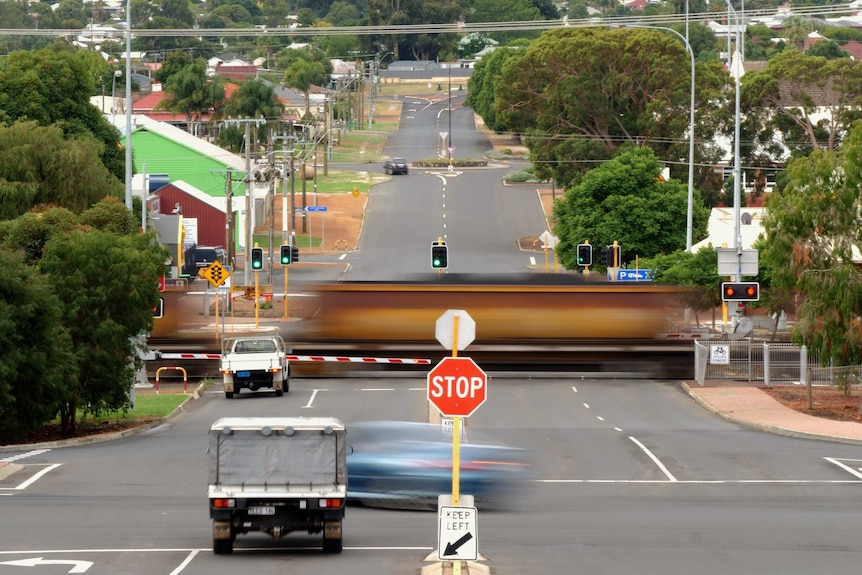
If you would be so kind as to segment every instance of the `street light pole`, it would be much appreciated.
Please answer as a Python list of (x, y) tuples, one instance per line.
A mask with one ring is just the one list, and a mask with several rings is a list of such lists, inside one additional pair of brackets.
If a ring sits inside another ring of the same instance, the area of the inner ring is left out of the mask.
[(447, 112), (448, 120), (448, 144), (447, 148), (449, 163), (449, 171), (452, 171), (453, 167), (452, 140), (452, 117), (451, 94), (451, 65), (447, 64), (448, 76), (448, 114)]
[(116, 79), (122, 75), (122, 70), (115, 70), (113, 75), (112, 90), (112, 104), (111, 108), (112, 118), (112, 125), (116, 126), (115, 118), (116, 114), (116, 99), (115, 95), (116, 83)]
[(629, 27), (636, 28), (655, 29), (664, 30), (673, 33), (682, 40), (690, 56), (690, 108), (689, 131), (689, 158), (686, 231), (686, 251), (690, 253), (692, 245), (693, 221), (693, 194), (694, 172), (694, 141), (695, 119), (695, 57), (691, 46), (687, 38), (672, 28), (658, 26), (636, 25), (630, 25)]

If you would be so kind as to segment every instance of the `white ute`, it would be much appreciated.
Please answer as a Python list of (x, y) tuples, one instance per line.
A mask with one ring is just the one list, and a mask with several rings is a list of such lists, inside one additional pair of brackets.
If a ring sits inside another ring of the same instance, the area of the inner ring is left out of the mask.
[(281, 396), (289, 390), (288, 364), (284, 342), (279, 336), (250, 336), (226, 339), (222, 347), (221, 371), (223, 378), (225, 397), (230, 399), (243, 388), (255, 391), (264, 388), (273, 390), (276, 396)]
[(267, 533), (276, 540), (296, 531), (321, 535), (323, 553), (338, 553), (342, 552), (342, 527), (345, 514), (347, 486), (346, 453), (346, 430), (343, 422), (331, 417), (226, 417), (218, 420), (211, 426), (209, 437), (209, 510), (213, 525), (213, 550), (215, 554), (232, 554), (237, 535), (255, 532)]

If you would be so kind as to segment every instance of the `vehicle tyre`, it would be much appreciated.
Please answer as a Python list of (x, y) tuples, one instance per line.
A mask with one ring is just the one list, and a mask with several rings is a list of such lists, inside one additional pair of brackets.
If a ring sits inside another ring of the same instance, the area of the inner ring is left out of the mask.
[(332, 554), (337, 553), (341, 553), (343, 548), (342, 538), (341, 537), (337, 538), (324, 538), (323, 540), (322, 549), (324, 553)]
[(228, 399), (232, 399), (234, 396), (234, 392), (225, 392), (225, 397)]
[(233, 550), (233, 539), (213, 539), (213, 552), (218, 555), (225, 554), (232, 554)]

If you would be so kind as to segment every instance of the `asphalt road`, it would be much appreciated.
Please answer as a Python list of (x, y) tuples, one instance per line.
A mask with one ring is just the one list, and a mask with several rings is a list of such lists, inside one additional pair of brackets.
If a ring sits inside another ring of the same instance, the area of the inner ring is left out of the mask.
[[(862, 468), (862, 447), (779, 436), (742, 428), (702, 409), (672, 382), (491, 377), (487, 401), (467, 422), (468, 428), (486, 430), (535, 454), (538, 478), (513, 511), (479, 513), (477, 551), (494, 575), (580, 573), (690, 575), (789, 573), (852, 573), (862, 565), (860, 481), (846, 470)], [(239, 538), (234, 556), (213, 556), (206, 496), (207, 428), (223, 415), (329, 415), (348, 422), (385, 419), (422, 421), (429, 415), (424, 382), (421, 378), (346, 379), (293, 379), (286, 397), (242, 396), (228, 402), (218, 389), (189, 404), (185, 411), (158, 428), (115, 442), (41, 450), (25, 448), (0, 453), (0, 459), (23, 466), (21, 471), (0, 481), (0, 575), (80, 573), (95, 575), (205, 575), (324, 573), (328, 575), (413, 574), (436, 562), (437, 514), (350, 507), (345, 521), (344, 552), (336, 556), (322, 555), (318, 539), (292, 535), (277, 542), (262, 536)], [(535, 197), (523, 188), (504, 188), (499, 182), (509, 167), (457, 171), (416, 171), (375, 188), (368, 203), (368, 223), (358, 251), (349, 255), (349, 279), (380, 279), (412, 273), (429, 273), (429, 244), (442, 235), (450, 247), (450, 271), (508, 272), (528, 268), (529, 257), (517, 250), (516, 236), (540, 233), (545, 225)], [(448, 103), (415, 102), (404, 106), (403, 128), (389, 141), (394, 150), (408, 159), (435, 155), (443, 125), (448, 129)], [(478, 156), (482, 144), (468, 111), (456, 107), (451, 116), (457, 156)]]
[[(862, 522), (856, 503), (860, 481), (841, 467), (862, 465), (861, 447), (777, 436), (742, 428), (703, 410), (673, 382), (504, 378), (491, 376), (487, 400), (467, 422), (468, 430), (481, 430), (534, 453), (539, 478), (510, 511), (479, 511), (478, 548), (482, 561), (497, 575), (521, 573), (692, 573), (772, 573), (849, 573), (860, 564), (858, 537)], [(244, 395), (229, 402), (218, 389), (189, 404), (185, 411), (158, 428), (115, 442), (40, 450), (22, 449), (1, 454), (25, 469), (0, 483), (0, 575), (69, 573), (148, 575), (231, 575), (238, 571), (252, 573), (407, 574), (436, 563), (437, 522), (437, 513), (382, 510), (350, 506), (345, 522), (345, 551), (336, 557), (321, 554), (318, 539), (294, 534), (276, 542), (264, 536), (239, 536), (234, 556), (213, 556), (206, 498), (207, 428), (223, 415), (330, 415), (349, 422), (380, 419), (423, 420), (429, 415), (425, 381), (420, 378), (294, 380), (286, 397)]]

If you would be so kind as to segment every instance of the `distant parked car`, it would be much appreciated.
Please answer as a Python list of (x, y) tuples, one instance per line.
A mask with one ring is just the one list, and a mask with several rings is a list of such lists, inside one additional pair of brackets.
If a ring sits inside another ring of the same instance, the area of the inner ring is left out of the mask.
[[(377, 421), (349, 423), (347, 464), (348, 476), (348, 499), (376, 507), (415, 509), (436, 509), (439, 494), (451, 493), (452, 471), (452, 435), (444, 432), (440, 425), (412, 422)], [(484, 508), (508, 508), (521, 498), (523, 488), (533, 477), (531, 459), (525, 450), (492, 441), (483, 441), (468, 433), (460, 445), (460, 492), (474, 496), (477, 506)]]
[(394, 175), (397, 174), (408, 174), (408, 165), (405, 159), (401, 158), (390, 158), (384, 162), (383, 167), (385, 173)]

